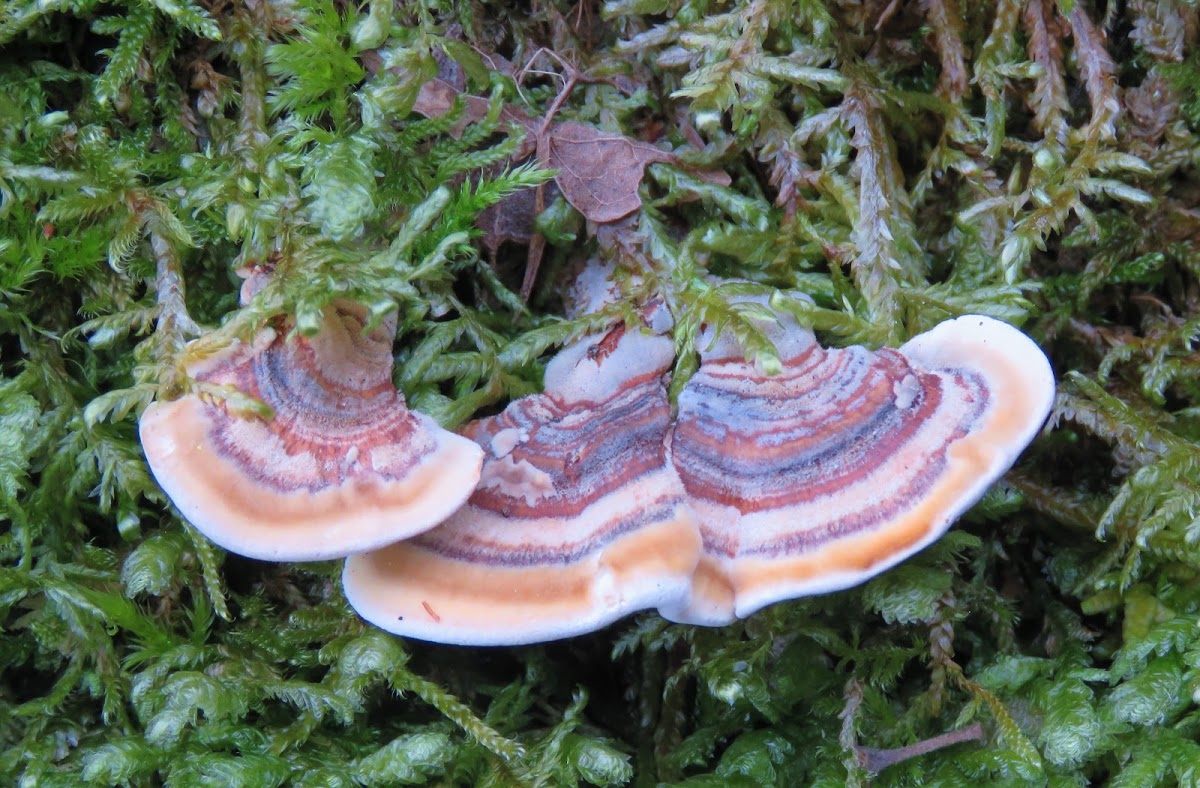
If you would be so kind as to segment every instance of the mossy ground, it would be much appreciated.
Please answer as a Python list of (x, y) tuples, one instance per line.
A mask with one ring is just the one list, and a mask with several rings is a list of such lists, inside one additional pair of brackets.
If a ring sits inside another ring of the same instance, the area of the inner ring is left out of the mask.
[[(0, 540), (0, 780), (26, 785), (677, 784), (698, 785), (1200, 784), (1200, 353), (1199, 17), (1192, 0), (839, 1), (835, 0), (546, 0), (532, 4), (458, 0), (345, 5), (327, 0), (195, 4), (192, 0), (0, 1), (0, 517), (9, 525)], [(287, 314), (305, 331), (333, 297), (401, 310), (397, 381), (411, 403), (452, 426), (538, 387), (546, 353), (601, 321), (621, 319), (629, 300), (590, 320), (561, 320), (560, 292), (572, 264), (597, 252), (619, 262), (675, 307), (683, 380), (701, 321), (735, 332), (765, 364), (773, 351), (703, 271), (812, 295), (803, 316), (830, 344), (894, 344), (956, 313), (987, 313), (1019, 324), (1050, 353), (1061, 384), (1053, 422), (1009, 475), (940, 543), (860, 589), (777, 605), (725, 630), (673, 626), (648, 613), (572, 641), (518, 649), (453, 648), (400, 640), (363, 625), (341, 598), (337, 563), (274, 566), (223, 554), (179, 519), (150, 478), (136, 438), (136, 415), (153, 400), (188, 389), (187, 357)], [(549, 185), (552, 144), (536, 145), (561, 120), (674, 151), (679, 158), (649, 165), (636, 195), (619, 183)], [(979, 721), (982, 738), (881, 768), (878, 750), (908, 747)], [(588, 226), (562, 195), (588, 214), (587, 187), (639, 203), (629, 219)], [(413, 112), (420, 85), (438, 74), (462, 94), (445, 116)], [(275, 270), (272, 288), (240, 310), (236, 269), (256, 265)], [(528, 309), (518, 295), (529, 260), (541, 261)], [(544, 250), (527, 225), (538, 207)]]

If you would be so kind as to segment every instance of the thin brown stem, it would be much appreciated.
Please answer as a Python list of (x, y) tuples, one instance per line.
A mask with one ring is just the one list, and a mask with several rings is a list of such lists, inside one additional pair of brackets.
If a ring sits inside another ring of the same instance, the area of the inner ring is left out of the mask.
[(857, 746), (855, 754), (859, 766), (872, 773), (877, 773), (888, 767), (915, 757), (921, 756), (937, 750), (967, 741), (983, 741), (985, 737), (981, 723), (976, 722), (965, 728), (939, 735), (905, 747), (890, 749), (877, 749)]

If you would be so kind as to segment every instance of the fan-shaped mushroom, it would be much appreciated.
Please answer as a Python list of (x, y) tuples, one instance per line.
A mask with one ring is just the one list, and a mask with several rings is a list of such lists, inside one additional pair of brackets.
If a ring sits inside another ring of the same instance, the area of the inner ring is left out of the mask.
[(330, 307), (316, 336), (286, 338), (285, 333), (266, 328), (249, 345), (237, 343), (191, 367), (192, 377), (210, 384), (230, 386), (269, 405), (275, 416), (265, 420), (234, 417), (220, 403), (193, 394), (149, 407), (140, 421), (141, 441), (155, 478), (186, 518), (213, 541), (235, 553), (276, 561), (332, 559), (406, 538), (439, 524), (468, 498), (478, 479), (482, 453), (473, 442), (444, 430), (428, 417), (408, 410), (391, 382), (393, 320), (365, 334), (366, 311), (356, 304), (339, 300)]
[(775, 601), (850, 587), (905, 559), (937, 538), (1011, 465), (1045, 420), (1055, 391), (1052, 372), (1042, 351), (1020, 331), (989, 317), (969, 316), (947, 321), (896, 350), (825, 350), (791, 318), (780, 315), (779, 324), (764, 327), (778, 346), (784, 370), (771, 378), (745, 361), (733, 340), (724, 338), (702, 353), (700, 368), (682, 390), (671, 446), (673, 460), (700, 522), (704, 548), (689, 604), (683, 609), (662, 608), (663, 615), (678, 621), (716, 625), (744, 617)]
[(664, 442), (671, 419), (662, 377), (675, 356), (670, 339), (617, 329), (607, 335), (588, 338), (558, 353), (546, 370), (545, 393), (516, 400), (500, 415), (473, 423), (468, 432), (486, 451), (480, 486), (466, 506), (443, 525), (411, 540), (347, 559), (343, 580), (347, 599), (365, 619), (391, 632), (439, 642), (481, 644), (515, 644), (556, 639), (596, 629), (632, 611), (658, 606), (678, 607), (685, 602), (700, 549), (699, 533), (676, 474), (667, 458)]

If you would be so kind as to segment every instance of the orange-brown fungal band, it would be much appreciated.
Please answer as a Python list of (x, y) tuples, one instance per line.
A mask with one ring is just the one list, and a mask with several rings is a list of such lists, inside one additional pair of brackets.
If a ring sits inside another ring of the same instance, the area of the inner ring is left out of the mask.
[(669, 519), (660, 519), (638, 529), (618, 535), (606, 544), (571, 561), (522, 565), (470, 560), (461, 551), (447, 556), (426, 539), (418, 538), (347, 559), (342, 582), (348, 600), (365, 619), (390, 632), (435, 642), (477, 645), (512, 645), (547, 641), (594, 631), (634, 611), (677, 602), (686, 597), (700, 547), (697, 527), (687, 507), (677, 507)]
[(430, 418), (409, 411), (391, 383), (391, 326), (363, 334), (364, 315), (358, 306), (340, 302), (330, 309), (316, 337), (288, 339), (268, 328), (250, 345), (235, 345), (197, 364), (191, 372), (199, 381), (230, 387), (264, 402), (274, 413), (270, 419), (237, 418), (221, 405), (194, 395), (150, 406), (140, 421), (141, 441), (156, 479), (186, 517), (213, 541), (238, 554), (270, 560), (322, 560), (380, 546), (425, 531), (445, 519), (465, 501), (477, 481), (482, 454), (473, 442), (440, 429)]
[(786, 360), (783, 374), (770, 379), (735, 359), (706, 360), (680, 396), (680, 412), (672, 441), (673, 459), (700, 520), (705, 548), (687, 607), (663, 611), (668, 618), (694, 623), (725, 624), (778, 600), (836, 590), (856, 584), (905, 559), (937, 538), (1010, 466), (1044, 421), (1053, 398), (1054, 380), (1044, 355), (1025, 335), (997, 320), (972, 316), (945, 323), (895, 351), (809, 349)]
[(662, 377), (674, 357), (670, 339), (619, 330), (575, 344), (558, 355), (547, 370), (545, 393), (517, 400), (498, 416), (476, 422), (468, 432), (486, 452), (479, 488), (465, 507), (439, 527), (408, 542), (348, 559), (343, 582), (348, 600), (370, 622), (395, 633), (442, 642), (485, 644), (530, 643), (591, 631), (636, 610), (683, 604), (701, 550), (699, 531), (665, 447), (671, 414)]

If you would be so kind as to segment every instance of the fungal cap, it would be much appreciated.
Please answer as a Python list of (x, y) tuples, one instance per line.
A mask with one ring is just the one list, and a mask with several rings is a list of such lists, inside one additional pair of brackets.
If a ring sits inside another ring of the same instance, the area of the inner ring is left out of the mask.
[(661, 377), (674, 358), (670, 339), (619, 330), (587, 339), (561, 352), (548, 367), (545, 393), (516, 400), (501, 415), (474, 423), (470, 434), (487, 452), (479, 489), (464, 508), (443, 525), (415, 539), (348, 559), (342, 579), (348, 601), (365, 619), (390, 632), (437, 642), (483, 645), (511, 645), (557, 639), (591, 631), (639, 609), (683, 604), (701, 549), (698, 529), (664, 446), (670, 411)]
[(329, 312), (316, 337), (287, 339), (268, 328), (249, 345), (236, 344), (193, 366), (195, 379), (217, 386), (230, 386), (271, 406), (275, 416), (266, 420), (236, 417), (222, 405), (194, 394), (148, 407), (140, 422), (141, 442), (156, 479), (183, 515), (204, 534), (229, 551), (255, 558), (279, 561), (325, 560), (376, 547), (425, 531), (445, 519), (468, 498), (478, 479), (482, 454), (473, 442), (443, 430), (427, 416), (409, 411), (391, 383), (391, 335), (386, 326), (364, 335), (362, 309), (339, 301)]
[[(966, 316), (940, 324), (895, 351), (821, 350), (794, 359), (779, 378), (733, 379), (735, 367), (745, 374), (750, 365), (731, 363), (698, 373), (680, 396), (680, 418), (673, 441), (674, 459), (701, 522), (706, 547), (693, 582), (693, 596), (683, 608), (662, 610), (672, 620), (713, 625), (727, 623), (782, 599), (829, 592), (856, 585), (898, 563), (933, 542), (1009, 468), (1045, 421), (1054, 397), (1054, 378), (1045, 355), (1028, 337), (1005, 323), (982, 316)], [(731, 426), (721, 439), (714, 438), (703, 414), (717, 411)], [(769, 397), (793, 396), (787, 414), (772, 409)], [(722, 491), (708, 486), (721, 463)]]

